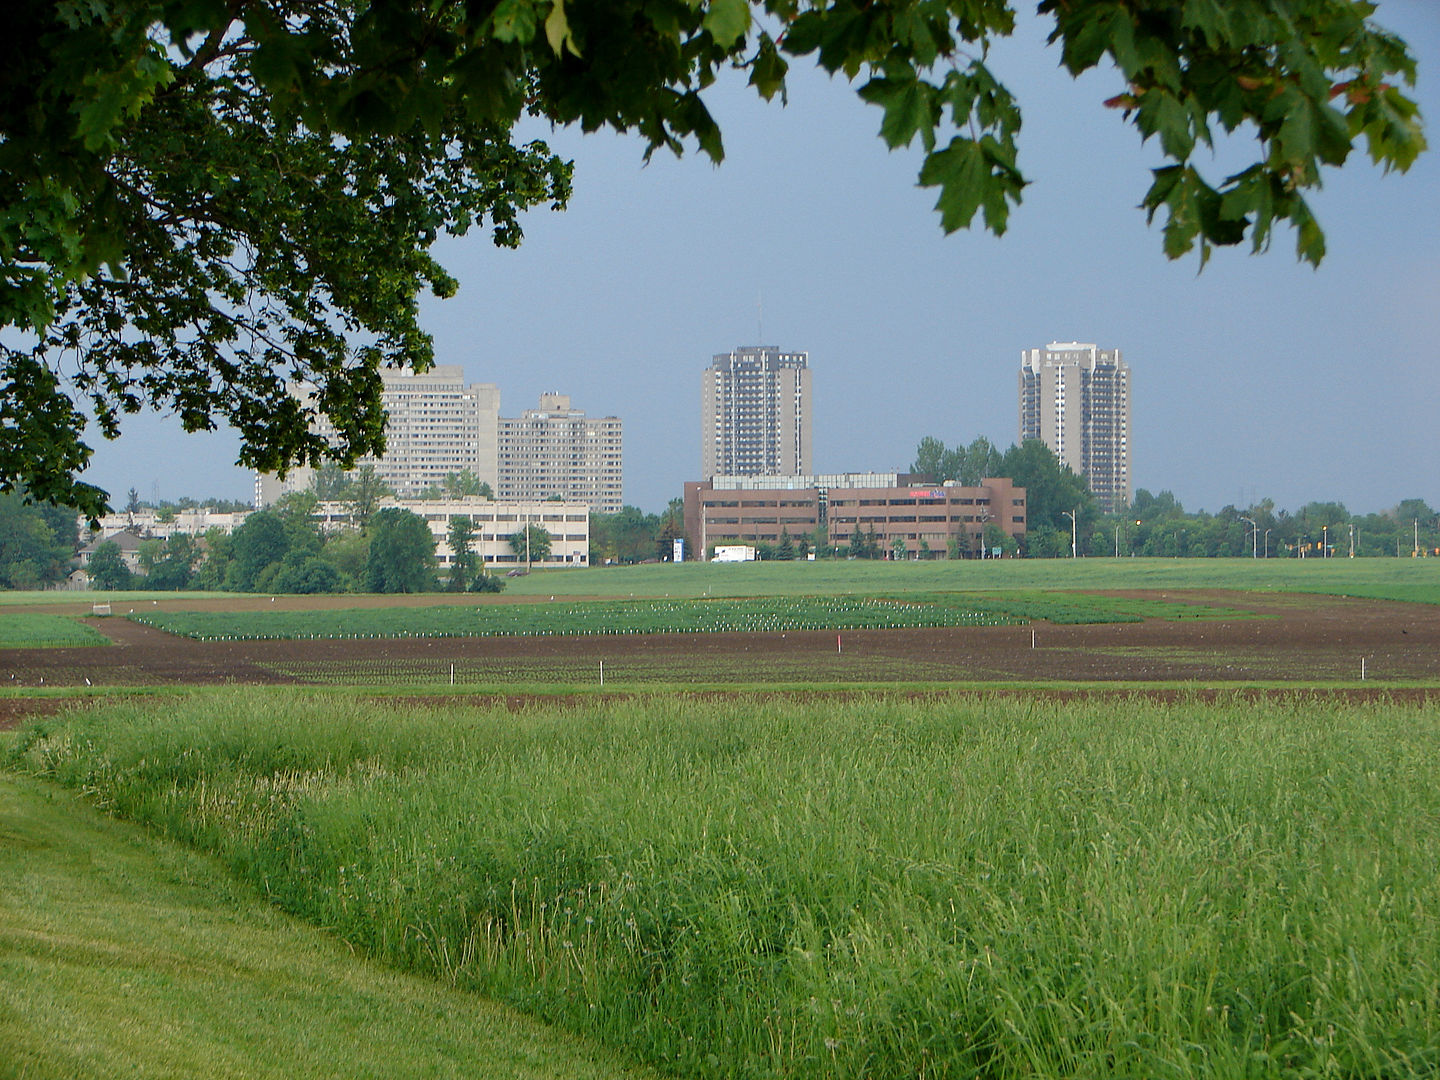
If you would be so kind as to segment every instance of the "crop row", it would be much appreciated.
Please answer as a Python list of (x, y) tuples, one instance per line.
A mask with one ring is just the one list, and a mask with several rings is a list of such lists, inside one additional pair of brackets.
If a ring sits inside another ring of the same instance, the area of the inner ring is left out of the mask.
[(37, 648), (82, 647), (108, 644), (107, 639), (97, 631), (67, 616), (45, 613), (23, 612), (8, 612), (0, 615), (0, 648)]
[(581, 636), (627, 634), (791, 631), (1005, 625), (1019, 621), (1006, 611), (984, 609), (969, 602), (909, 602), (879, 599), (797, 597), (730, 600), (607, 601), (583, 603), (514, 604), (294, 612), (154, 612), (129, 616), (141, 623), (200, 640), (427, 638), (507, 636)]
[[(263, 612), (149, 612), (129, 615), (133, 620), (174, 633), (204, 641), (377, 639), (512, 636), (581, 636), (622, 634), (819, 631), (1012, 625), (1042, 619), (1059, 622), (1137, 621), (1141, 616), (1113, 599), (1081, 596), (994, 598), (960, 594), (941, 594), (914, 599), (796, 596), (792, 597), (562, 602), (518, 604), (438, 605), (433, 607)], [(1168, 615), (1197, 609), (1169, 604), (1156, 612)]]

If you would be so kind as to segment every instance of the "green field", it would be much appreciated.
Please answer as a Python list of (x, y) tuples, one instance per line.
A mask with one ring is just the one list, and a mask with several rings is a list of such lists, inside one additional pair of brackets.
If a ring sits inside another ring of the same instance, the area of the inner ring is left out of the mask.
[(106, 645), (110, 641), (97, 631), (66, 616), (40, 613), (12, 611), (0, 614), (0, 648), (37, 648)]
[[(682, 598), (760, 596), (893, 596), (918, 593), (1204, 589), (1249, 590), (1272, 593), (1313, 593), (1440, 603), (1440, 559), (1120, 559), (1086, 558), (1047, 560), (1016, 559), (909, 562), (831, 560), (737, 564), (658, 564), (622, 567), (541, 570), (506, 582), (505, 597)], [(78, 599), (74, 593), (0, 591), (0, 607), (65, 604), (86, 615), (93, 600), (106, 600), (118, 607), (181, 600), (223, 601), (237, 594), (196, 592), (89, 593)]]
[(1018, 559), (904, 562), (830, 560), (736, 564), (686, 564), (547, 571), (507, 582), (507, 595), (657, 596), (828, 595), (1041, 590), (1226, 589), (1346, 595), (1440, 603), (1440, 559), (1114, 559), (1047, 560)]
[(1243, 618), (1249, 615), (1235, 610), (1158, 600), (1059, 593), (1019, 592), (1007, 594), (905, 595), (888, 599), (853, 595), (603, 601), (569, 600), (545, 603), (415, 606), (297, 611), (147, 611), (127, 616), (137, 622), (199, 640), (321, 639), (589, 635), (917, 628), (1015, 625), (1041, 619), (1056, 623), (1138, 622), (1143, 618)]
[(506, 1001), (679, 1075), (705, 1077), (1275, 1077), (1435, 1077), (1440, 1064), (1440, 719), (1432, 706), (1324, 704), (1301, 693), (1281, 701), (1164, 704), (1116, 697), (1073, 703), (974, 696), (924, 703), (873, 696), (824, 703), (760, 697), (705, 704), (675, 696), (511, 712), (368, 704), (354, 697), (251, 690), (106, 706), (88, 716), (40, 722), (17, 736), (11, 765), (85, 792), (99, 805), (205, 850), (276, 903), (383, 961)]

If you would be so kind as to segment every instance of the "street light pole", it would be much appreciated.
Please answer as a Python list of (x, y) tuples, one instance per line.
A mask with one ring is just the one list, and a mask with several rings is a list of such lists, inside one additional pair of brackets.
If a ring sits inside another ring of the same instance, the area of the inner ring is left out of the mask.
[(1115, 558), (1118, 558), (1119, 554), (1118, 545), (1118, 534), (1121, 527), (1118, 523), (1115, 528)]
[(1069, 517), (1072, 523), (1072, 558), (1077, 558), (1076, 512), (1078, 511), (1078, 506), (1075, 511), (1062, 511), (1062, 514)]
[(1264, 555), (1268, 560), (1268, 536), (1273, 529), (1267, 528), (1264, 534)]
[(1252, 559), (1258, 558), (1258, 526), (1254, 520), (1243, 515), (1237, 515), (1240, 520), (1247, 522), (1252, 526)]

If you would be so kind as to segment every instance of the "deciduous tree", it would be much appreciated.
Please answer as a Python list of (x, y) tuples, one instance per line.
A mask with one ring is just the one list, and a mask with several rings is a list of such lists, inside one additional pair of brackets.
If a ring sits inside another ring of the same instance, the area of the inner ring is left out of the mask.
[(376, 513), (371, 523), (365, 582), (368, 591), (382, 593), (414, 593), (430, 591), (435, 587), (435, 541), (426, 522), (411, 511), (389, 506)]
[(551, 533), (542, 526), (531, 523), (510, 535), (509, 542), (512, 550), (520, 559), (524, 559), (527, 564), (545, 561), (550, 555), (552, 543)]
[(452, 592), (466, 592), (475, 577), (477, 558), (473, 547), (476, 535), (473, 521), (469, 515), (455, 515), (450, 518), (447, 540), (452, 553), (452, 562), (447, 589)]
[[(566, 202), (571, 172), (540, 143), (515, 145), (514, 126), (526, 114), (554, 123), (637, 132), (650, 151), (695, 146), (718, 162), (724, 142), (702, 95), (724, 67), (739, 68), (762, 97), (783, 97), (789, 63), (803, 57), (858, 84), (859, 97), (881, 109), (880, 135), (890, 147), (920, 147), (919, 183), (935, 189), (941, 226), (949, 232), (979, 219), (1000, 234), (1027, 183), (1017, 157), (1021, 109), (987, 64), (987, 46), (1015, 26), (1008, 0), (648, 0), (418, 2), (375, 0), (10, 0), (0, 7), (0, 325), (17, 331), (0, 348), (0, 491), (23, 483), (38, 496), (100, 514), (107, 494), (77, 479), (91, 453), (82, 438), (89, 410), (105, 437), (115, 437), (123, 415), (146, 407), (173, 410), (188, 431), (230, 423), (241, 435), (240, 463), (266, 472), (332, 457), (345, 466), (384, 447), (381, 366), (429, 367), (433, 350), (416, 317), (419, 291), (450, 295), (456, 284), (429, 252), (437, 237), (485, 224), (499, 245), (517, 244), (522, 209)], [(1304, 195), (1360, 143), (1383, 166), (1406, 169), (1424, 144), (1414, 104), (1402, 89), (1415, 75), (1405, 44), (1366, 21), (1372, 5), (1345, 0), (1040, 0), (1064, 64), (1073, 74), (1113, 63), (1116, 93), (1105, 103), (1155, 141), (1168, 163), (1155, 171), (1142, 206), (1164, 220), (1164, 250), (1172, 257), (1222, 244), (1268, 245), (1278, 222), (1294, 226), (1300, 257), (1318, 263), (1325, 242)], [(1199, 164), (1217, 138), (1237, 130), (1253, 136), (1253, 159), (1225, 178), (1207, 177)], [(286, 390), (300, 377), (315, 387), (303, 401)], [(329, 440), (311, 430), (317, 415), (330, 418)]]
[(87, 569), (93, 588), (109, 591), (129, 589), (132, 585), (133, 577), (132, 571), (125, 563), (118, 544), (113, 541), (103, 541), (93, 550), (87, 564)]

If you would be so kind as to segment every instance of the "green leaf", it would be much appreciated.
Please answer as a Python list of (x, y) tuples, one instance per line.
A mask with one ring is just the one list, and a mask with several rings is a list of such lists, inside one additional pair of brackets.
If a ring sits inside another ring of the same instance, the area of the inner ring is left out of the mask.
[(858, 90), (860, 97), (868, 103), (881, 105), (885, 114), (880, 128), (882, 137), (891, 149), (910, 145), (918, 132), (927, 150), (934, 147), (934, 129), (938, 121), (935, 88), (912, 75), (907, 79), (874, 78)]
[(751, 65), (751, 72), (749, 82), (768, 102), (778, 92), (784, 95), (786, 75), (788, 71), (788, 63), (780, 54), (772, 38), (767, 34), (761, 33), (757, 54)]
[(580, 53), (573, 39), (564, 10), (564, 0), (555, 0), (552, 9), (544, 24), (545, 33), (553, 52), (559, 57), (565, 48), (574, 56), (579, 57)]
[(1137, 117), (1137, 125), (1145, 137), (1158, 133), (1164, 153), (1173, 160), (1184, 161), (1193, 149), (1195, 140), (1190, 125), (1190, 116), (1183, 103), (1171, 94), (1157, 88), (1152, 88), (1141, 95)]
[(535, 36), (538, 14), (532, 0), (500, 0), (492, 17), (493, 34), (496, 39), (505, 42), (529, 43)]
[(950, 233), (969, 226), (975, 213), (987, 196), (994, 181), (985, 156), (979, 144), (973, 140), (955, 137), (946, 148), (926, 155), (919, 177), (921, 186), (941, 188), (935, 207), (940, 211), (944, 232)]
[(745, 36), (750, 26), (750, 11), (749, 0), (710, 0), (702, 24), (722, 49), (728, 50)]

